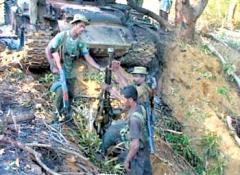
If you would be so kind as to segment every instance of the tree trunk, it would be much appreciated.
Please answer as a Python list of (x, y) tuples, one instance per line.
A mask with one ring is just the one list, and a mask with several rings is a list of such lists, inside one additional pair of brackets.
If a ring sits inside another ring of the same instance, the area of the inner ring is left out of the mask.
[(199, 18), (205, 8), (207, 4), (208, 0), (200, 0), (196, 6), (194, 7), (190, 4), (190, 0), (176, 0), (175, 8), (176, 12), (175, 19), (175, 23), (177, 30), (177, 37), (186, 41), (193, 41), (194, 39), (195, 27), (197, 19)]
[[(176, 0), (175, 9), (176, 10), (175, 23), (177, 30), (177, 37), (178, 37), (187, 41), (192, 41), (194, 38), (195, 29), (195, 25), (197, 20), (200, 16), (205, 8), (207, 4), (208, 0), (199, 0), (198, 4), (194, 7), (191, 6), (190, 1), (191, 0)], [(152, 18), (159, 22), (159, 24), (171, 30), (172, 26), (165, 20), (159, 16), (149, 10), (139, 7), (136, 5), (135, 0), (128, 0), (128, 5), (137, 11), (151, 17)]]
[(234, 27), (234, 17), (238, 1), (239, 0), (231, 0), (229, 6), (227, 17), (227, 20), (226, 27), (232, 30)]

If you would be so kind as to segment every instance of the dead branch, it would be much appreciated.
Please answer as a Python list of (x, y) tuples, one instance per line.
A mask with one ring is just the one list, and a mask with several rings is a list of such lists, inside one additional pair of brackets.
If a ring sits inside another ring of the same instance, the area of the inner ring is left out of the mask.
[(50, 135), (52, 139), (59, 143), (63, 145), (68, 145), (69, 143), (65, 137), (64, 137), (60, 131), (50, 125), (49, 125), (43, 120), (42, 120), (47, 129), (50, 131)]
[[(221, 63), (224, 65), (227, 63), (224, 57), (218, 52), (214, 46), (202, 38), (201, 38), (203, 42), (204, 43), (205, 43), (209, 50), (220, 59)], [(240, 78), (234, 73), (232, 73), (232, 76), (236, 82), (239, 89), (240, 89)]]
[(171, 163), (167, 160), (159, 156), (158, 154), (154, 153), (154, 157), (155, 157), (161, 161), (168, 164), (169, 165), (173, 167), (173, 164)]
[[(3, 136), (1, 136), (0, 139), (0, 143), (11, 144), (33, 155), (37, 163), (48, 173), (52, 175), (60, 175), (60, 173), (55, 172), (49, 168), (42, 162), (41, 157), (42, 157), (41, 153), (38, 152), (31, 148), (32, 147), (38, 147), (47, 148), (52, 150), (59, 151), (66, 154), (71, 154), (75, 156), (79, 159), (80, 159), (80, 162), (84, 162), (84, 165), (80, 166), (84, 171), (91, 174), (87, 167), (91, 168), (93, 171), (97, 172), (97, 169), (89, 162), (87, 158), (81, 155), (77, 152), (72, 150), (61, 147), (52, 146), (51, 144), (30, 143), (24, 144), (23, 144), (10, 138)], [(78, 165), (80, 165), (79, 163)]]
[(128, 0), (128, 5), (135, 10), (148, 16), (152, 18), (158, 22), (159, 22), (160, 25), (162, 25), (168, 29), (171, 30), (173, 29), (173, 26), (171, 25), (165, 20), (158, 15), (157, 15), (151, 11), (141, 7), (138, 7), (133, 0)]
[(45, 165), (41, 160), (42, 155), (38, 152), (37, 152), (28, 146), (25, 145), (17, 141), (11, 139), (7, 137), (1, 136), (0, 139), (0, 143), (10, 144), (15, 146), (23, 150), (24, 151), (29, 153), (33, 155), (37, 163), (48, 173), (52, 175), (60, 175), (60, 174), (52, 170)]
[(15, 124), (15, 125), (19, 122), (31, 120), (35, 118), (36, 117), (32, 114), (28, 113), (21, 115), (13, 115), (11, 112), (11, 115), (7, 115), (6, 118), (7, 125), (8, 124)]
[[(192, 174), (196, 174), (194, 172), (194, 170), (192, 166), (189, 162), (187, 162), (185, 158), (179, 154), (177, 154), (177, 158), (183, 162), (185, 162), (183, 163), (189, 167), (187, 168), (190, 168), (192, 172)], [(168, 149), (172, 152), (174, 153), (174, 151), (169, 143), (166, 142), (161, 139), (157, 141), (167, 147), (167, 149)], [(176, 164), (176, 159), (175, 158), (171, 160), (175, 163), (173, 164)], [(158, 147), (157, 150), (155, 154), (161, 151), (158, 151)], [(162, 158), (160, 157), (159, 157), (157, 158)], [(180, 166), (180, 165), (181, 164), (177, 165)], [(182, 168), (184, 169), (183, 166)]]
[(71, 154), (77, 157), (80, 162), (84, 162), (84, 167), (83, 169), (81, 165), (80, 168), (85, 170), (86, 172), (91, 174), (91, 172), (89, 172), (89, 171), (86, 167), (86, 166), (91, 168), (95, 171), (97, 171), (95, 167), (87, 160), (89, 159), (83, 156), (77, 152), (71, 149), (70, 145), (67, 147), (70, 149), (68, 149), (61, 147), (54, 146), (50, 144), (33, 143), (28, 143), (24, 145), (27, 145), (25, 146), (34, 147), (39, 147), (46, 148), (59, 151), (65, 154), (68, 153), (66, 154)]
[[(230, 47), (227, 43), (220, 39), (215, 36), (213, 35), (215, 34), (209, 33), (202, 33), (203, 36), (211, 39), (223, 45), (227, 48), (233, 50), (231, 49), (235, 50), (237, 50), (231, 46)], [(239, 52), (238, 49), (237, 51)]]
[(24, 145), (31, 147), (36, 147), (49, 148), (53, 150), (57, 150), (61, 152), (71, 154), (79, 158), (80, 159), (84, 160), (84, 161), (89, 159), (81, 155), (75, 151), (68, 149), (66, 149), (62, 147), (58, 147), (48, 144), (32, 143), (27, 143)]
[(175, 134), (182, 135), (184, 133), (182, 132), (176, 131), (174, 130), (162, 128), (159, 128), (162, 130), (166, 132), (169, 132)]

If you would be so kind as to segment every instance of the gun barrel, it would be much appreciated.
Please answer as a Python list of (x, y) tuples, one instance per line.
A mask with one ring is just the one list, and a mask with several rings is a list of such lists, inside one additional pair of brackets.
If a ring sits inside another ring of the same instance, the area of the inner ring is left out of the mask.
[(153, 117), (151, 112), (150, 109), (150, 104), (147, 105), (147, 111), (146, 109), (147, 115), (147, 122), (148, 128), (147, 126), (148, 130), (148, 140), (150, 148), (150, 152), (153, 154), (155, 151), (154, 136), (154, 128), (153, 121), (152, 117)]

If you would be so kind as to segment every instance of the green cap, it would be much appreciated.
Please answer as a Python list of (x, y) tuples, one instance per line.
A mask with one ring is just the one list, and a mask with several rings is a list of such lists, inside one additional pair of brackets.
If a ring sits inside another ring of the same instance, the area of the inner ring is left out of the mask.
[(146, 67), (137, 66), (135, 67), (134, 67), (133, 71), (130, 73), (135, 74), (142, 74), (147, 75), (148, 73)]
[(73, 19), (70, 23), (72, 24), (76, 22), (80, 22), (79, 21), (83, 22), (87, 25), (91, 24), (90, 23), (88, 19), (83, 15), (79, 14), (75, 14)]

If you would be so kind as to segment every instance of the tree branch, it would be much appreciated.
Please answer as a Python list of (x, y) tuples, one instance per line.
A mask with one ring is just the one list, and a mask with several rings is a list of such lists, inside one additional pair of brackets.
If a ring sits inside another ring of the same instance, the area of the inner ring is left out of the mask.
[(198, 18), (199, 18), (206, 6), (208, 2), (208, 0), (200, 0), (198, 4), (198, 6), (197, 4), (194, 8), (194, 18), (193, 18), (195, 22)]
[(34, 150), (28, 146), (25, 145), (21, 143), (11, 139), (7, 137), (1, 136), (0, 139), (0, 143), (11, 144), (33, 155), (37, 163), (48, 173), (52, 175), (60, 175), (59, 173), (55, 172), (46, 166), (41, 160), (42, 155)]
[(128, 0), (128, 5), (135, 10), (154, 19), (158, 22), (159, 22), (159, 24), (164, 26), (165, 27), (170, 30), (172, 30), (173, 26), (171, 25), (165, 20), (158, 15), (157, 15), (149, 10), (145, 9), (146, 8), (139, 7), (135, 4), (133, 0)]

